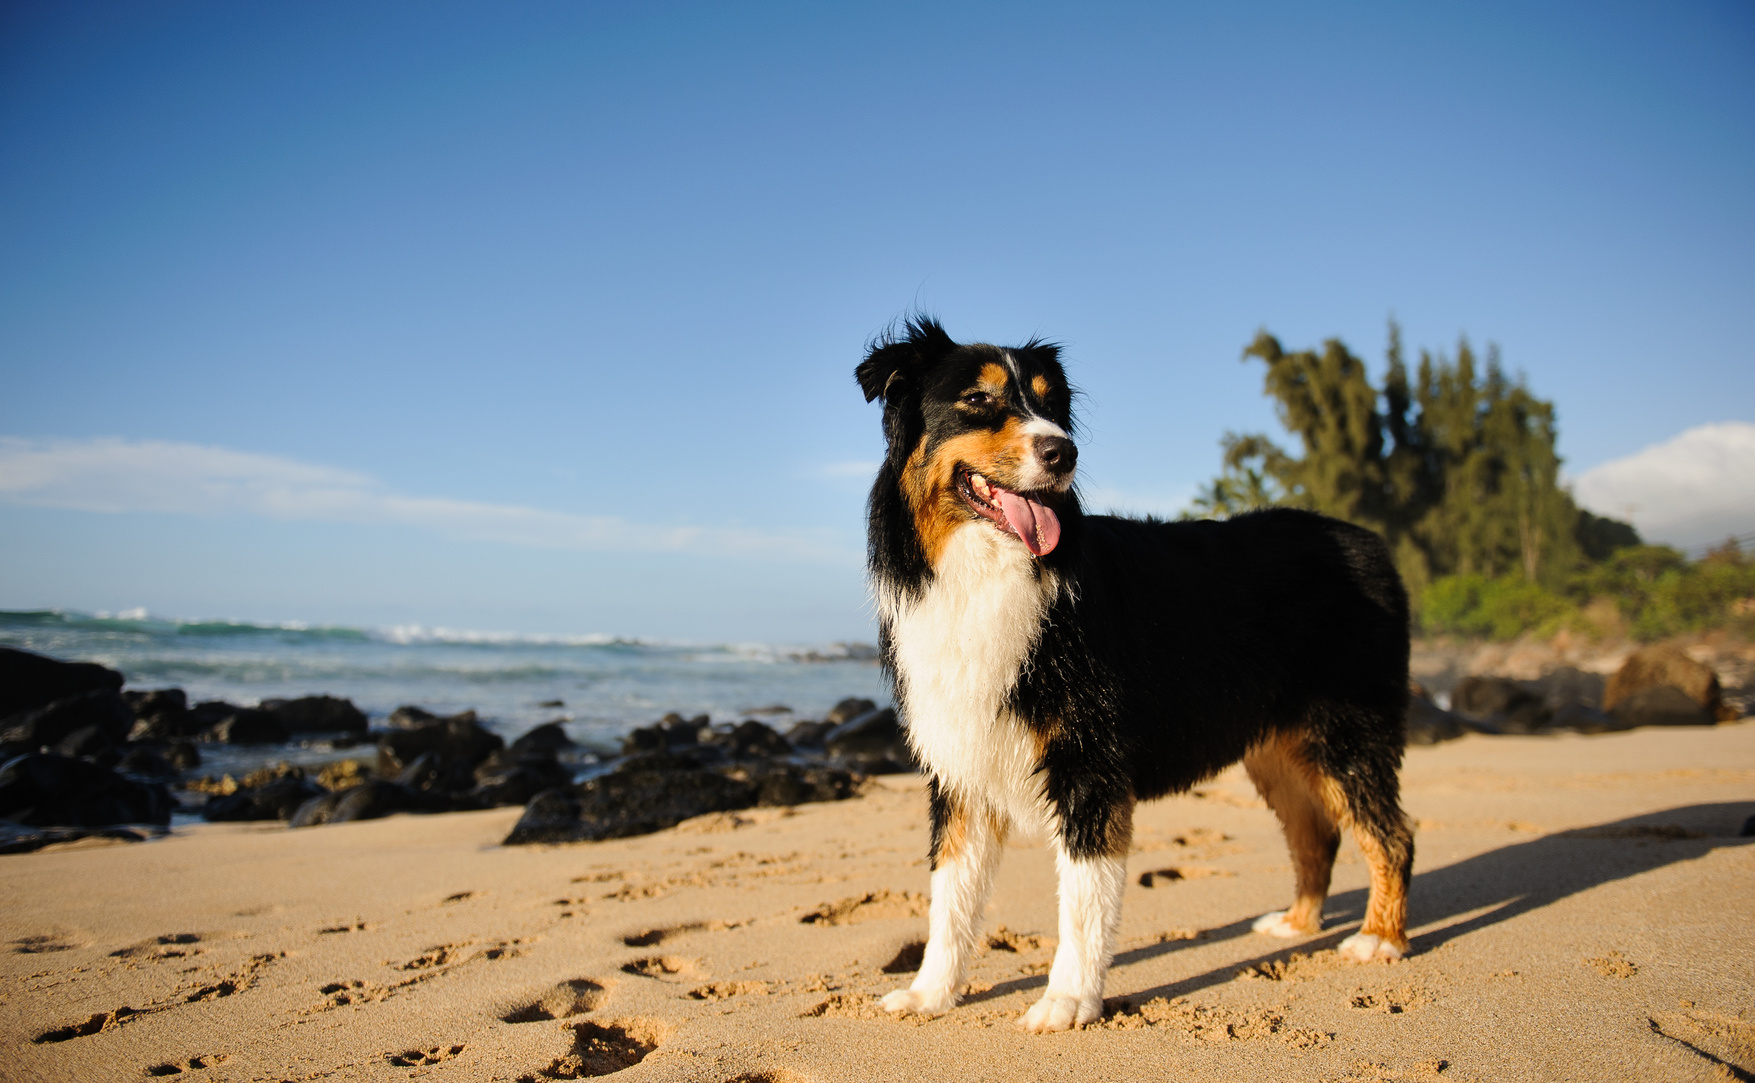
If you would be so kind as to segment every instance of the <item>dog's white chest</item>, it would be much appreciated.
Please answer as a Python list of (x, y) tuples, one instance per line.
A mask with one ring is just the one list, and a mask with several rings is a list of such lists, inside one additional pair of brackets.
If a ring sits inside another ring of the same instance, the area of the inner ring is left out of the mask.
[(1004, 705), (1037, 638), (1054, 585), (1052, 575), (1039, 578), (1028, 552), (983, 523), (971, 523), (952, 534), (925, 595), (911, 602), (880, 597), (888, 621), (898, 681), (904, 698), (911, 744), (940, 781), (961, 796), (1006, 813), (1020, 830), (1040, 829), (1045, 811), (1037, 769), (1039, 750), (1027, 729)]

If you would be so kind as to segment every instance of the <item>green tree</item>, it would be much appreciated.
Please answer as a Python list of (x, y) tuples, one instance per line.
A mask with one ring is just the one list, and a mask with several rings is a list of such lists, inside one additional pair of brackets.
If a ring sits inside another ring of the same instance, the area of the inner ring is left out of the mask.
[(1283, 427), (1299, 440), (1296, 455), (1263, 434), (1225, 434), (1222, 473), (1198, 492), (1193, 511), (1202, 516), (1221, 517), (1272, 503), (1306, 508), (1376, 529), (1388, 539), (1398, 566), (1416, 597), (1438, 577), (1461, 574), (1492, 579), (1512, 573), (1553, 590), (1562, 587), (1583, 556), (1581, 533), (1599, 547), (1623, 540), (1598, 517), (1584, 518), (1559, 483), (1556, 413), (1552, 404), (1535, 397), (1521, 378), (1508, 380), (1492, 345), (1482, 367), (1466, 337), (1459, 342), (1454, 359), (1422, 351), (1414, 379), (1409, 379), (1399, 327), (1391, 320), (1383, 390), (1373, 388), (1365, 365), (1337, 338), (1315, 350), (1290, 351), (1264, 330), (1242, 353), (1267, 365), (1263, 383)]

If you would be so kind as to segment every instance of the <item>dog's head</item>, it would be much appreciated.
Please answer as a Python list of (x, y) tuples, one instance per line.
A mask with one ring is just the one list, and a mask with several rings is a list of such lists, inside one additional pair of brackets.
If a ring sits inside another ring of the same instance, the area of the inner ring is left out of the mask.
[(882, 399), (888, 452), (873, 498), (874, 515), (879, 512), (879, 496), (892, 486), (905, 501), (917, 543), (929, 567), (952, 531), (982, 519), (1039, 558), (1053, 551), (1060, 541), (1063, 515), (1077, 514), (1073, 485), (1078, 450), (1072, 440), (1071, 392), (1055, 346), (1035, 340), (1015, 348), (955, 343), (935, 320), (918, 316), (874, 343), (855, 373), (867, 400)]

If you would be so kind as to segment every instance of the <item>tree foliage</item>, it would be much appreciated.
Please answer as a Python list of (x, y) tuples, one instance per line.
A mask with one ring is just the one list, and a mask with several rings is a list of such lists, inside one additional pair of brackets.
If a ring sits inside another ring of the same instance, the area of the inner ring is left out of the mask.
[[(1373, 528), (1384, 535), (1415, 598), (1441, 576), (1467, 576), (1476, 585), (1509, 576), (1553, 590), (1564, 586), (1586, 557), (1598, 559), (1638, 539), (1631, 526), (1580, 512), (1560, 483), (1555, 409), (1530, 391), (1522, 378), (1508, 378), (1492, 345), (1482, 365), (1465, 337), (1452, 357), (1423, 350), (1412, 378), (1404, 359), (1399, 327), (1391, 321), (1383, 387), (1373, 387), (1366, 365), (1336, 338), (1313, 350), (1290, 351), (1264, 330), (1242, 353), (1265, 364), (1264, 387), (1283, 427), (1299, 441), (1295, 454), (1263, 434), (1226, 434), (1222, 474), (1200, 490), (1193, 510), (1203, 517), (1221, 517), (1272, 503), (1303, 507)], [(1533, 596), (1517, 603), (1529, 614)]]

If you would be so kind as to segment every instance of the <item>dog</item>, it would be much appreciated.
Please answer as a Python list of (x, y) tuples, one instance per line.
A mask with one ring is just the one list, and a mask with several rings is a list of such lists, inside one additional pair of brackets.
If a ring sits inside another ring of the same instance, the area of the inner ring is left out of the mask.
[(938, 1015), (955, 1006), (1003, 843), (1012, 829), (1044, 837), (1053, 849), (1059, 882), (1059, 941), (1045, 992), (1019, 1022), (1030, 1033), (1065, 1030), (1098, 1020), (1120, 914), (1135, 802), (1183, 792), (1238, 760), (1281, 822), (1295, 864), (1295, 901), (1255, 921), (1256, 932), (1291, 938), (1319, 931), (1341, 826), (1350, 826), (1371, 870), (1369, 901), (1360, 930), (1339, 943), (1340, 954), (1358, 961), (1398, 959), (1409, 947), (1404, 925), (1414, 843), (1398, 795), (1408, 693), (1409, 615), (1406, 593), (1380, 535), (1334, 519), (1281, 507), (1220, 520), (1174, 522), (1084, 514), (1077, 493), (1072, 398), (1057, 346), (1036, 339), (1016, 348), (958, 343), (932, 318), (912, 317), (871, 343), (855, 375), (867, 401), (881, 400), (887, 451), (868, 499), (868, 571), (880, 626), (880, 654), (913, 750), (930, 778), (930, 936), (913, 983), (882, 998), (887, 1011)]

